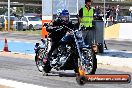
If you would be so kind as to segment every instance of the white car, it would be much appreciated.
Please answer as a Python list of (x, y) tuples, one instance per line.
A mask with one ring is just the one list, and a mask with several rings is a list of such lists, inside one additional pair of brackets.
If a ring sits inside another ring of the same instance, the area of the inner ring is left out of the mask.
[[(8, 16), (3, 16), (5, 15), (1, 16), (0, 17), (0, 27), (1, 25), (3, 29), (6, 25), (7, 27), (6, 21), (8, 20)], [(18, 18), (14, 16), (10, 16), (10, 21), (12, 21), (11, 25), (11, 29), (12, 28), (16, 29), (16, 22), (20, 20)]]
[(39, 17), (33, 16), (25, 16), (21, 18), (21, 20), (23, 23), (23, 29), (41, 29), (42, 27), (42, 21)]

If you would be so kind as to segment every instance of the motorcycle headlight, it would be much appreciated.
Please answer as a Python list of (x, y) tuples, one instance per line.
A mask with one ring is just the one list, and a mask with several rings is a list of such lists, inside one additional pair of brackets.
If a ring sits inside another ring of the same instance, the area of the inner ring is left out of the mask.
[(78, 38), (82, 38), (82, 32), (81, 31), (77, 31), (76, 34), (76, 35)]

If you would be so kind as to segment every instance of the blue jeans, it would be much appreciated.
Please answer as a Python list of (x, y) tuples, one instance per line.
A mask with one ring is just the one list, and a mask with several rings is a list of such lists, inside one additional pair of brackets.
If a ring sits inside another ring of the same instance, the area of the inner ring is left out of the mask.
[(132, 16), (132, 11), (130, 14), (131, 18)]
[(131, 19), (132, 22), (132, 12), (130, 13)]
[(116, 19), (119, 23), (122, 19), (122, 16), (116, 15)]

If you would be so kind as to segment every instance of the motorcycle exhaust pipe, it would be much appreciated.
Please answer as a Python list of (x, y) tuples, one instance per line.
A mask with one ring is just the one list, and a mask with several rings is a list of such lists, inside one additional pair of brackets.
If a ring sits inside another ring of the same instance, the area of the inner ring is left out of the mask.
[(97, 44), (93, 44), (92, 47), (93, 50), (96, 55), (98, 52), (98, 48)]

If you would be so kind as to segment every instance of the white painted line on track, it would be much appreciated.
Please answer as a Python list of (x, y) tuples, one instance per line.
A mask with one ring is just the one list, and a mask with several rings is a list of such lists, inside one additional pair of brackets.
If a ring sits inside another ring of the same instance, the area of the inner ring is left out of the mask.
[[(24, 43), (31, 44), (29, 43), (35, 44), (35, 43), (28, 41), (22, 42), (24, 41), (14, 40), (6, 40), (9, 42), (20, 43)], [(0, 41), (3, 42), (5, 41)]]
[(15, 81), (11, 80), (4, 79), (0, 78), (0, 85), (4, 85), (9, 87), (18, 88), (48, 88), (46, 87), (40, 86), (32, 84), (31, 84), (20, 82)]

